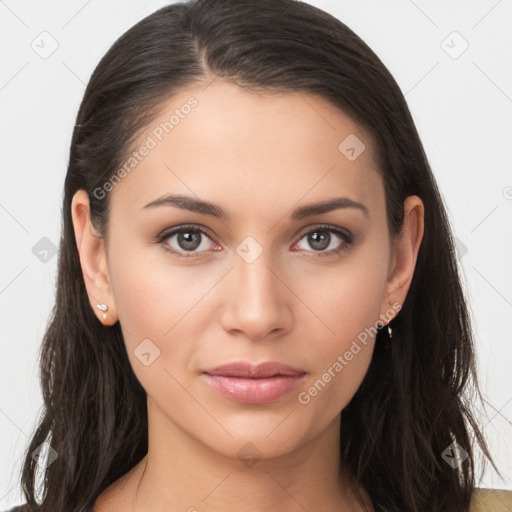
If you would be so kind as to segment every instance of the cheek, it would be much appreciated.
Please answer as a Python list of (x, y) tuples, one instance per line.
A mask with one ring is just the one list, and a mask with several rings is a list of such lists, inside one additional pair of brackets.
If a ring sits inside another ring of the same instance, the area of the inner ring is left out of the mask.
[(310, 311), (316, 318), (311, 320), (317, 326), (316, 330), (325, 337), (328, 348), (331, 353), (337, 349), (342, 350), (346, 344), (356, 337), (367, 328), (375, 325), (379, 317), (387, 276), (387, 263), (384, 255), (380, 257), (374, 257), (370, 246), (360, 250), (336, 265), (297, 280), (296, 294), (302, 298), (307, 307), (304, 311)]
[[(112, 269), (110, 273), (115, 302), (121, 325), (131, 332), (146, 336), (152, 335), (161, 338), (172, 330), (184, 315), (194, 315), (193, 307), (208, 290), (211, 285), (210, 279), (198, 276), (196, 270), (171, 263), (161, 248), (152, 246), (145, 247), (132, 242), (123, 245), (133, 247), (129, 253), (117, 252), (115, 247), (112, 248)], [(117, 247), (124, 246), (119, 243)]]
[(351, 259), (347, 259), (327, 273), (317, 275), (314, 286), (303, 287), (300, 293), (307, 298), (307, 306), (317, 317), (312, 321), (316, 325), (314, 338), (316, 341), (307, 348), (311, 365), (314, 370), (299, 401), (304, 406), (315, 403), (317, 407), (327, 412), (326, 416), (334, 415), (344, 408), (356, 392), (368, 370), (373, 351), (376, 333), (376, 324), (379, 319), (380, 309), (385, 288), (387, 264), (386, 256), (375, 257), (372, 248), (368, 246)]
[[(157, 248), (133, 250), (128, 254), (117, 254), (113, 246), (112, 251), (112, 269), (110, 275), (115, 302), (129, 359), (135, 374), (145, 389), (150, 389), (157, 377), (167, 383), (169, 376), (157, 370), (166, 369), (179, 379), (188, 372), (187, 363), (192, 364), (195, 347), (194, 340), (199, 339), (205, 327), (204, 322), (212, 317), (204, 312), (206, 295), (219, 279), (217, 275), (201, 273), (199, 265), (195, 268), (170, 264)], [(136, 244), (130, 246), (135, 248)]]
[(330, 328), (335, 332), (316, 336), (316, 344), (308, 350), (309, 354), (308, 360), (310, 366), (313, 370), (307, 382), (298, 398), (299, 403), (306, 407), (312, 406), (317, 412), (315, 422), (321, 424), (338, 414), (347, 405), (354, 395), (365, 377), (372, 358), (376, 332), (372, 304), (362, 298), (352, 296), (349, 308), (334, 310), (328, 319)]

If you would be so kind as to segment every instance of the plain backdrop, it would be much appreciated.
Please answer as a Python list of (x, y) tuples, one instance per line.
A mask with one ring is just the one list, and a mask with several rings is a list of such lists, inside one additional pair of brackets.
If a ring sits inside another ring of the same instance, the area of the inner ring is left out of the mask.
[[(490, 404), (481, 420), (491, 448), (506, 479), (502, 480), (489, 470), (479, 482), (480, 486), (512, 489), (511, 443), (512, 399), (511, 379), (512, 347), (512, 79), (512, 0), (451, 1), (427, 0), (313, 0), (308, 2), (336, 16), (366, 41), (393, 74), (407, 100), (447, 206), (458, 247), (460, 264), (474, 322), (479, 374), (483, 391)], [(28, 1), (2, 0), (0, 4), (0, 173), (0, 224), (1, 228), (0, 275), (1, 346), (0, 403), (0, 511), (23, 501), (18, 479), (24, 450), (33, 432), (42, 405), (38, 369), (40, 345), (54, 299), (57, 259), (51, 248), (58, 245), (61, 223), (61, 201), (72, 129), (85, 86), (95, 66), (114, 41), (137, 21), (170, 2), (141, 0), (112, 0)], [(41, 246), (50, 252), (41, 258)]]

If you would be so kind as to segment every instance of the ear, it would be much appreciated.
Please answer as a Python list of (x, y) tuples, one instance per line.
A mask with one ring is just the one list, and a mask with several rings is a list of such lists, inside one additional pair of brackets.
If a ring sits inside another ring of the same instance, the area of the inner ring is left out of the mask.
[[(71, 205), (71, 212), (77, 248), (85, 284), (91, 306), (102, 324), (109, 327), (118, 321), (117, 311), (115, 305), (108, 271), (104, 240), (95, 230), (90, 220), (90, 211), (89, 198), (85, 190), (78, 190), (73, 197)], [(96, 306), (104, 303), (107, 307), (106, 312)]]
[[(388, 279), (386, 285), (386, 290), (381, 307), (381, 318), (386, 318), (386, 326), (399, 311), (398, 305), (402, 306), (405, 301), (414, 273), (418, 254), (424, 231), (424, 204), (418, 196), (409, 196), (404, 203), (404, 218), (402, 228), (399, 234), (394, 237), (393, 251), (389, 269)], [(390, 315), (390, 305), (394, 305), (394, 312)]]

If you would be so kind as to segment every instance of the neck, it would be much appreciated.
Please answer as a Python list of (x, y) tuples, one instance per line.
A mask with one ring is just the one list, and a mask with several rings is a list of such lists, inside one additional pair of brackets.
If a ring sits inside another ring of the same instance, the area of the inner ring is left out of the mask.
[[(203, 512), (265, 511), (295, 512), (299, 510), (334, 510), (342, 512), (360, 512), (365, 510), (357, 500), (349, 483), (353, 479), (346, 470), (340, 470), (339, 416), (315, 438), (286, 454), (267, 458), (254, 445), (246, 444), (239, 456), (230, 457), (215, 451), (182, 431), (158, 410), (153, 410), (148, 426), (149, 440), (148, 453), (140, 462), (122, 481), (123, 494), (122, 509), (132, 512), (151, 510), (155, 512)], [(373, 512), (371, 501), (362, 487), (356, 484), (362, 496), (368, 512)], [(103, 512), (97, 505), (96, 512)]]

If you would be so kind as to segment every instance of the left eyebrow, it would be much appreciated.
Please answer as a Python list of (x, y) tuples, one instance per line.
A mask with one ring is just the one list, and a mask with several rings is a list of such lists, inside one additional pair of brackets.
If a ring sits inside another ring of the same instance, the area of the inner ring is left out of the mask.
[[(231, 215), (219, 206), (213, 203), (201, 200), (189, 196), (170, 194), (157, 199), (145, 205), (142, 209), (147, 209), (162, 206), (173, 206), (181, 209), (215, 217), (221, 219), (230, 220)], [(321, 202), (304, 205), (297, 208), (291, 213), (292, 220), (299, 220), (304, 218), (329, 212), (338, 209), (353, 208), (358, 209), (369, 217), (369, 209), (363, 204), (346, 197), (339, 197)]]

